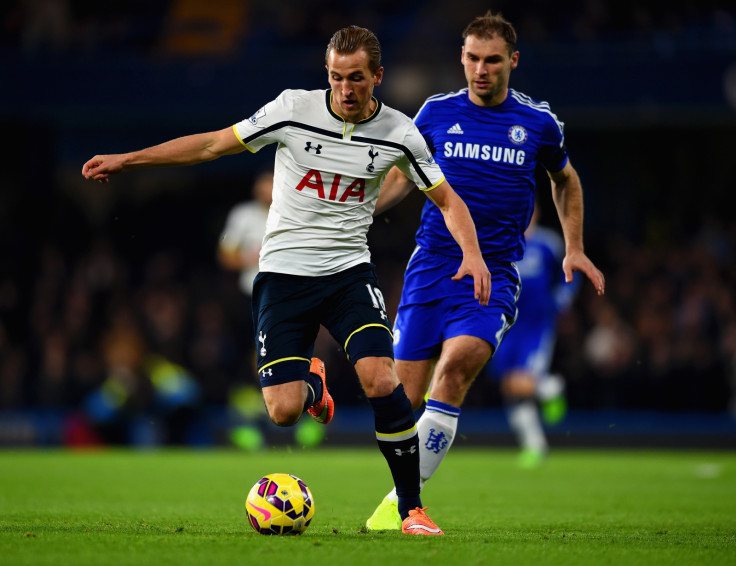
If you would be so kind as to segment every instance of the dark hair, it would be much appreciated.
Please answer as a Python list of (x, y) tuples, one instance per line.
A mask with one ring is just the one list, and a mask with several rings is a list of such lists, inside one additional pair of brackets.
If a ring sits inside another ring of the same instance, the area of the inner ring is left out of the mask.
[(330, 52), (332, 50), (339, 54), (352, 54), (364, 48), (369, 58), (369, 67), (372, 73), (377, 72), (381, 65), (381, 46), (375, 34), (368, 29), (353, 25), (341, 29), (334, 33), (328, 44), (325, 56), (326, 63)]
[(485, 15), (476, 17), (465, 29), (462, 35), (464, 41), (469, 36), (474, 36), (480, 39), (491, 39), (498, 35), (504, 39), (511, 54), (516, 50), (517, 35), (513, 25), (499, 13), (495, 15), (490, 9)]

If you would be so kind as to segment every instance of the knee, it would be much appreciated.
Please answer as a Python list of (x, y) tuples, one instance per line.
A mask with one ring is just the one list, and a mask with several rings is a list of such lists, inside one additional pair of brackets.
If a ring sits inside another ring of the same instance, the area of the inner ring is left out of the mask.
[(279, 427), (286, 427), (295, 425), (299, 420), (303, 411), (303, 407), (298, 407), (283, 403), (273, 403), (267, 405), (268, 414), (272, 422)]
[(302, 412), (295, 414), (292, 412), (284, 413), (286, 412), (273, 412), (269, 411), (269, 415), (272, 422), (276, 425), (280, 427), (287, 427), (295, 425), (299, 420), (301, 416)]
[(465, 393), (471, 387), (476, 375), (470, 372), (465, 372), (458, 369), (452, 369), (439, 373), (436, 377), (438, 386), (442, 389), (456, 391)]
[(432, 385), (430, 396), (435, 399), (454, 406), (458, 407), (462, 406), (468, 391), (474, 380), (475, 376), (471, 374), (455, 370), (456, 371), (442, 372), (435, 376), (435, 381)]
[(391, 394), (400, 383), (396, 373), (394, 363), (391, 358), (379, 357), (366, 357), (358, 360), (355, 364), (355, 368), (364, 391), (367, 397), (383, 397)]
[(501, 388), (503, 396), (508, 399), (523, 399), (534, 397), (536, 382), (533, 375), (527, 372), (521, 371), (515, 371), (505, 376), (502, 381)]
[(408, 388), (404, 383), (405, 390), (410, 401), (412, 405), (413, 410), (417, 410), (422, 407), (426, 393), (426, 391), (418, 390), (414, 388)]
[(285, 383), (263, 387), (263, 394), (264, 402), (270, 418), (275, 425), (282, 427), (292, 426), (298, 422), (304, 410), (304, 406), (306, 399), (306, 385), (304, 381), (298, 380)]

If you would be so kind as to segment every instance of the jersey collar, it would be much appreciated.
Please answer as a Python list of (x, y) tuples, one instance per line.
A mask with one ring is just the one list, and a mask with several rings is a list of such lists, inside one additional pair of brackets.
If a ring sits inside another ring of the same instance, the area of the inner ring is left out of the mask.
[[(325, 103), (328, 111), (333, 117), (341, 122), (346, 123), (343, 117), (342, 117), (333, 110), (331, 104), (331, 96), (332, 90), (328, 88), (325, 92)], [(373, 113), (369, 116), (361, 120), (356, 124), (363, 124), (369, 122), (377, 117), (382, 107), (382, 102), (372, 95), (372, 100), (376, 101), (376, 107)]]

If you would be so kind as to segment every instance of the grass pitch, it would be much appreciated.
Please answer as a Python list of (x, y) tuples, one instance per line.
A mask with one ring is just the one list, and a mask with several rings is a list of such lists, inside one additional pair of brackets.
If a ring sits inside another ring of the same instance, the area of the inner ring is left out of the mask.
[[(583, 565), (736, 564), (736, 454), (728, 452), (556, 450), (541, 468), (529, 471), (517, 468), (515, 450), (455, 447), (423, 493), (423, 501), (446, 537), (412, 537), (393, 532), (367, 533), (362, 525), (390, 487), (389, 471), (376, 447), (303, 450), (281, 448), (249, 453), (231, 450), (175, 451), (0, 451), (0, 565), (153, 565), (252, 564), (280, 566), (329, 564), (336, 565), (450, 564), (455, 566), (577, 564)], [(264, 474), (278, 471), (294, 473), (308, 483), (315, 499), (316, 515), (306, 534), (296, 537), (269, 537), (256, 534), (247, 523), (243, 502), (252, 484)]]

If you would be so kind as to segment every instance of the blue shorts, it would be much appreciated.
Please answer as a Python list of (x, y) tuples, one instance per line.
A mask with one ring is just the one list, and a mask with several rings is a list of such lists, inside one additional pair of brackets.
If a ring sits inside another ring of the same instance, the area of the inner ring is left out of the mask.
[(474, 297), (474, 280), (468, 275), (460, 281), (451, 281), (461, 263), (460, 259), (436, 254), (417, 248), (411, 258), (406, 270), (404, 286), (394, 328), (394, 350), (396, 359), (411, 361), (432, 359), (439, 356), (443, 342), (450, 338), (462, 335), (474, 336), (487, 341), (496, 350), (517, 317), (516, 303), (520, 290), (519, 272), (511, 261), (488, 265), (491, 275), (491, 294), (488, 306), (481, 306)]
[(553, 356), (555, 343), (555, 326), (541, 323), (537, 319), (526, 320), (522, 311), (521, 316), (514, 326), (507, 334), (503, 343), (503, 347), (496, 352), (484, 371), (492, 379), (499, 380), (508, 372), (515, 369), (522, 369), (532, 372), (537, 379), (543, 378), (549, 373)]
[(358, 265), (336, 274), (320, 277), (306, 277), (267, 272), (259, 273), (254, 280), (253, 307), (258, 371), (262, 387), (304, 379), (307, 373), (320, 325), (324, 326), (343, 349), (353, 363), (364, 357), (393, 357), (391, 326), (373, 264)]

